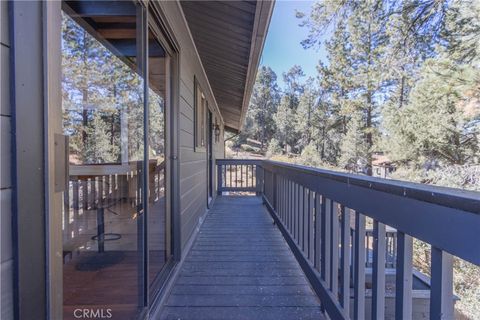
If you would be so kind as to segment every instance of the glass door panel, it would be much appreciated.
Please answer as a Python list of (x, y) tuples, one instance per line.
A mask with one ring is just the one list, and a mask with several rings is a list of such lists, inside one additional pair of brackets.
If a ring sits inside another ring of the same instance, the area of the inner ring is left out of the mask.
[(145, 169), (144, 152), (145, 127), (144, 122), (144, 81), (142, 73), (141, 18), (144, 9), (133, 2), (126, 1), (112, 5), (105, 1), (66, 1), (64, 5), (62, 28), (62, 102), (64, 134), (69, 137), (69, 189), (64, 195), (63, 228), (63, 277), (64, 319), (77, 319), (81, 310), (92, 310), (93, 314), (107, 316), (114, 319), (134, 319), (143, 309), (145, 299), (144, 250), (145, 237), (143, 233), (144, 227), (143, 173)]
[(163, 268), (167, 262), (171, 254), (170, 241), (170, 217), (167, 213), (166, 192), (166, 118), (166, 108), (169, 104), (170, 82), (170, 58), (166, 51), (156, 39), (155, 35), (150, 30), (148, 43), (149, 85), (148, 95), (149, 131), (149, 199), (148, 222), (147, 228), (148, 232), (149, 275), (150, 283), (150, 294), (154, 295), (157, 288), (154, 284)]

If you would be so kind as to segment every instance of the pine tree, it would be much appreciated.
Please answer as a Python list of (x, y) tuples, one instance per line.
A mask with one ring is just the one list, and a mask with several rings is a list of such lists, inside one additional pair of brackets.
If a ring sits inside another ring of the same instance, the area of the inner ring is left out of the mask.
[[(437, 18), (429, 25), (423, 22), (422, 29), (428, 34), (437, 34), (439, 44), (418, 69), (405, 109), (400, 110), (391, 105), (385, 109), (384, 122), (386, 133), (384, 148), (395, 161), (418, 168), (428, 166), (474, 163), (479, 159), (475, 155), (479, 151), (478, 138), (479, 130), (478, 119), (480, 112), (469, 110), (478, 102), (480, 82), (478, 66), (474, 60), (480, 61), (473, 53), (477, 51), (480, 38), (476, 32), (480, 23), (480, 16), (474, 14), (480, 12), (480, 5), (468, 2), (455, 2), (448, 11), (432, 8), (432, 15)], [(420, 42), (422, 38), (413, 38), (412, 41)]]
[(260, 141), (262, 150), (264, 151), (275, 131), (275, 123), (273, 117), (277, 110), (278, 103), (280, 98), (277, 82), (277, 77), (274, 71), (269, 67), (262, 66), (258, 72), (251, 99), (247, 115), (247, 117), (252, 119), (250, 128), (249, 129), (251, 136)]
[(299, 65), (295, 65), (290, 68), (287, 72), (283, 74), (283, 78), (285, 85), (284, 96), (287, 100), (291, 109), (295, 111), (298, 106), (300, 97), (304, 91), (304, 86), (301, 82), (301, 80), (305, 75), (302, 69)]
[(83, 153), (86, 163), (107, 163), (118, 162), (119, 158), (119, 150), (118, 143), (115, 138), (112, 145), (112, 136), (108, 121), (104, 121), (100, 113), (95, 113), (92, 118), (88, 126), (85, 130), (87, 137), (85, 146)]
[(314, 87), (313, 80), (312, 78), (309, 78), (305, 84), (303, 92), (300, 97), (299, 102), (295, 116), (295, 128), (299, 139), (297, 143), (297, 149), (301, 152), (305, 147), (311, 143), (314, 136), (314, 130), (313, 115), (316, 107), (317, 93)]
[(358, 173), (363, 173), (367, 174), (369, 158), (370, 156), (370, 146), (365, 138), (363, 114), (356, 112), (351, 117), (347, 125), (347, 131), (341, 142), (341, 148), (340, 146), (341, 153), (339, 161), (339, 166), (350, 171)]
[(389, 152), (393, 160), (404, 162), (412, 162), (418, 166), (426, 163), (437, 162), (447, 164), (457, 164), (461, 165), (473, 161), (478, 151), (478, 129), (469, 125), (475, 119), (475, 114), (468, 113), (462, 100), (467, 96), (468, 92), (475, 89), (475, 76), (468, 67), (455, 66), (449, 58), (439, 58), (427, 60), (421, 72), (421, 79), (417, 82), (412, 91), (409, 103), (404, 110), (389, 110), (386, 119), (387, 126), (390, 130), (389, 141), (393, 141), (389, 146)]
[(284, 94), (282, 97), (276, 113), (274, 116), (275, 126), (276, 127), (275, 136), (280, 146), (287, 152), (295, 145), (296, 141), (296, 132), (294, 117), (295, 111), (291, 108), (290, 103), (291, 99)]
[[(324, 77), (326, 82), (330, 84), (332, 107), (338, 110), (339, 117), (343, 122), (345, 130), (351, 114), (361, 115), (361, 130), (356, 130), (369, 150), (366, 156), (366, 173), (371, 175), (372, 154), (374, 150), (374, 143), (377, 132), (378, 120), (380, 106), (379, 101), (383, 100), (388, 81), (385, 77), (385, 67), (382, 63), (385, 56), (385, 47), (388, 40), (385, 23), (386, 9), (383, 1), (344, 2), (328, 1), (315, 4), (310, 15), (303, 24), (309, 28), (309, 38), (303, 43), (306, 47), (319, 45), (321, 34), (329, 28), (333, 28), (334, 40), (327, 48), (330, 60), (338, 63), (335, 67), (342, 64), (345, 70), (332, 68), (321, 64), (318, 70), (332, 79)], [(342, 81), (334, 81), (338, 73), (343, 75)]]

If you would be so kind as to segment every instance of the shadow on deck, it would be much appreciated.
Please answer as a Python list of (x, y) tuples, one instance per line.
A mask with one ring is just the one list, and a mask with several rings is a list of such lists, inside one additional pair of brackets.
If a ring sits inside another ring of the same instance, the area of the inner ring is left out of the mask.
[(162, 309), (160, 319), (193, 319), (197, 320), (232, 319), (323, 319), (320, 309), (320, 302), (310, 286), (294, 256), (263, 204), (261, 197), (221, 196), (209, 212), (196, 240), (183, 265), (171, 292)]

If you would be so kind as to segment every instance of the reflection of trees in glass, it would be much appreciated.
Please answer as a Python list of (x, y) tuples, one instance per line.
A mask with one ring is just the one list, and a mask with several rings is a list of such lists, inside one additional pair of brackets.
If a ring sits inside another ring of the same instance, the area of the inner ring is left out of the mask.
[(151, 89), (149, 91), (149, 140), (150, 152), (149, 157), (152, 159), (158, 159), (160, 163), (164, 160), (165, 152), (165, 128), (164, 107), (164, 98)]
[(62, 23), (62, 95), (64, 132), (70, 137), (70, 145), (71, 161), (77, 163), (100, 163), (139, 160), (143, 158), (143, 86), (141, 77), (128, 65), (103, 45), (68, 16), (64, 15)]

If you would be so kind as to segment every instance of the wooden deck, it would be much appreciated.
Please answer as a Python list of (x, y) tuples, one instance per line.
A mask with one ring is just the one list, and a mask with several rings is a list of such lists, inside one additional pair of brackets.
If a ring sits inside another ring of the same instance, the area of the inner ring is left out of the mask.
[(214, 206), (209, 212), (196, 240), (180, 271), (179, 275), (160, 315), (159, 319), (192, 319), (196, 320), (235, 319), (270, 319), (274, 320), (289, 319), (325, 319), (320, 311), (320, 302), (312, 290), (295, 258), (263, 205), (260, 197), (236, 196), (218, 197)]

